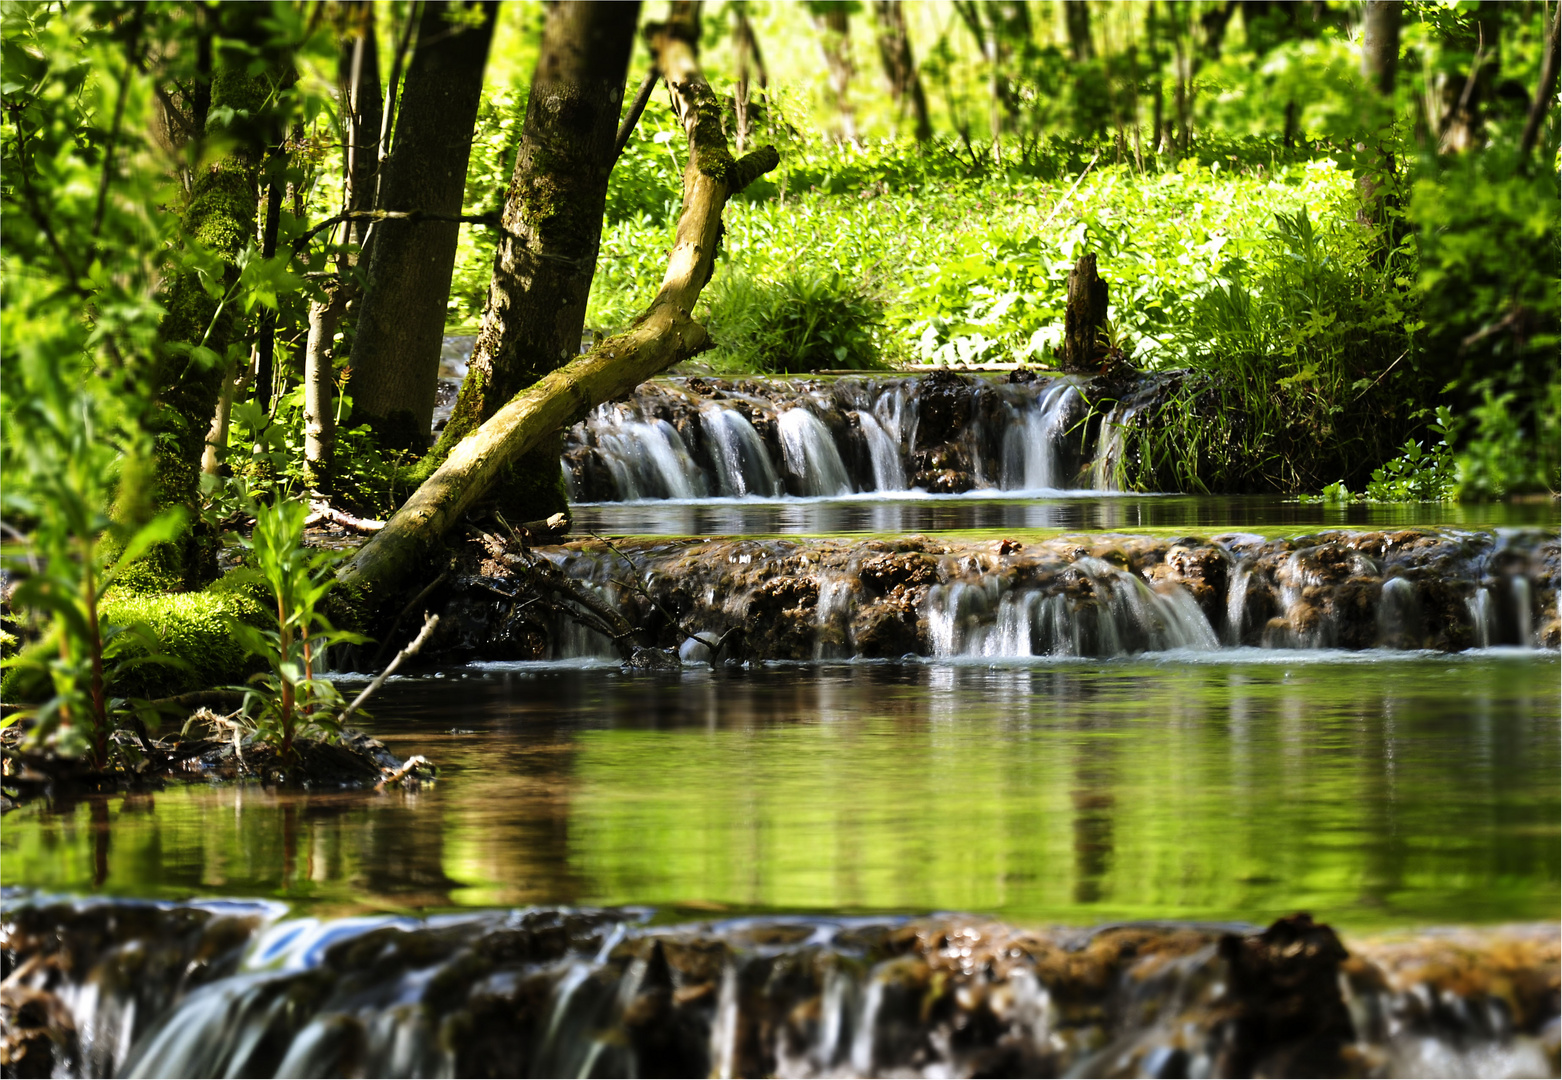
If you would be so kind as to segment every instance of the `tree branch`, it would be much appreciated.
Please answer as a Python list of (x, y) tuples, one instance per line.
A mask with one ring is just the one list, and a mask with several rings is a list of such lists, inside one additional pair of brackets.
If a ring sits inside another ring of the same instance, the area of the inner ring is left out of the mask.
[(659, 78), (657, 71), (654, 66), (647, 73), (621, 124), (615, 140), (614, 162), (620, 157), (626, 148), (630, 137), (639, 120)]

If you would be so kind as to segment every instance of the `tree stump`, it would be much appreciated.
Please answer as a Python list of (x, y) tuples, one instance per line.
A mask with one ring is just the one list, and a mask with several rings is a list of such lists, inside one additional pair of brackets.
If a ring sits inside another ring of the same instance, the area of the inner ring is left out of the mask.
[(1100, 340), (1100, 332), (1107, 322), (1108, 304), (1108, 286), (1098, 275), (1096, 257), (1093, 253), (1080, 256), (1070, 274), (1067, 291), (1062, 370), (1066, 372), (1094, 372), (1099, 370), (1107, 348)]

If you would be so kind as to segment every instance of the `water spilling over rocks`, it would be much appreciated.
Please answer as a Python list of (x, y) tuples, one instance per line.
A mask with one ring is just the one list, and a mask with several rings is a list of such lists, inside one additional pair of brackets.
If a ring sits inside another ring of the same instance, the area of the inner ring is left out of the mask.
[[(839, 539), (581, 542), (521, 554), (490, 537), (468, 548), (449, 595), (442, 635), (429, 648), (449, 661), (628, 656), (633, 647), (678, 651), (684, 660), (710, 660), (712, 643), (721, 641), (721, 660), (802, 660), (915, 656), (946, 658), (1108, 657), (1174, 650), (1210, 651), (1229, 647), (1459, 650), (1500, 645), (1557, 648), (1558, 539), (1538, 532), (1426, 530), (1332, 531), (1285, 540), (1233, 533), (1210, 538), (1088, 535), (1024, 541), (912, 537), (854, 542)], [(575, 591), (558, 603), (536, 603), (537, 589), (557, 600), (562, 579)], [(572, 618), (584, 605), (609, 621)]]
[(1558, 941), (1553, 927), (1520, 927), (1344, 945), (1331, 929), (1296, 915), (1263, 930), (1176, 924), (1034, 931), (962, 915), (906, 919), (760, 918), (656, 927), (647, 911), (530, 909), (438, 917), (288, 918), (277, 905), (32, 901), (12, 896), (3, 919), (7, 1071), (17, 1076), (628, 1076), (1197, 1076), (1555, 1075), (1558, 1067)]
[[(1110, 437), (1121, 426), (1093, 415), (1086, 402), (1097, 396), (1089, 384), (1017, 373), (1014, 381), (1000, 382), (939, 371), (923, 376), (828, 380), (674, 379), (645, 384), (630, 399), (601, 406), (568, 433), (563, 459), (574, 500), (583, 502), (720, 497), (836, 496), (862, 492), (923, 491), (948, 495), (980, 489), (1029, 490), (1087, 487), (1093, 439)], [(1097, 486), (1109, 486), (1111, 470), (1100, 471)]]

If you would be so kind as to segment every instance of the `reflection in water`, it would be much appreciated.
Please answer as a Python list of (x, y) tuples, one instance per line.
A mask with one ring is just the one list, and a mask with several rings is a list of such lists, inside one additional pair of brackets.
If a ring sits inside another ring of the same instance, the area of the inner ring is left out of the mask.
[(572, 506), (577, 534), (709, 536), (773, 534), (804, 535), (1022, 529), (1111, 530), (1171, 528), (1221, 532), (1263, 528), (1287, 530), (1348, 527), (1470, 526), (1475, 527), (1556, 525), (1557, 513), (1553, 503), (1480, 504), (1304, 504), (1277, 496), (1108, 495), (1085, 491), (1076, 495), (1017, 496), (982, 493), (974, 495), (750, 500), (653, 501), (634, 503), (585, 503)]
[(976, 910), (1019, 920), (1093, 922), (1122, 918), (1269, 918), (1304, 908), (1349, 925), (1554, 918), (1558, 912), (1559, 700), (1556, 658), (1537, 654), (1305, 654), (1250, 650), (1219, 653), (1202, 663), (1079, 662), (987, 667), (915, 664), (766, 665), (730, 675), (696, 667), (670, 676), (627, 676), (614, 669), (510, 668), (389, 684), (374, 729), (397, 753), (424, 752), (442, 766), (440, 783), (421, 791), (274, 793), (257, 787), (171, 787), (150, 799), (98, 798), (8, 814), (0, 844), (7, 884), (123, 894), (276, 896), (307, 904), (440, 908), (465, 905), (642, 904), (691, 910)]
[(1102, 900), (1102, 883), (1110, 867), (1113, 853), (1113, 814), (1115, 799), (1112, 789), (1115, 773), (1111, 739), (1104, 739), (1096, 743), (1081, 743), (1075, 754), (1074, 776), (1075, 786), (1070, 794), (1073, 807), (1073, 837), (1075, 864), (1074, 902), (1079, 905), (1092, 905)]

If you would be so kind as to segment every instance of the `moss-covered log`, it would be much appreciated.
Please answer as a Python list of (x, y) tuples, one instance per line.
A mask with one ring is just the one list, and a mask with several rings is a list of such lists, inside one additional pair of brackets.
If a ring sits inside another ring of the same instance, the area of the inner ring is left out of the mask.
[(670, 22), (650, 26), (645, 30), (661, 73), (671, 90), (689, 142), (683, 205), (668, 266), (659, 293), (628, 333), (599, 343), (588, 354), (551, 373), (517, 396), (450, 452), (449, 457), (342, 571), (341, 580), (359, 595), (360, 614), (368, 616), (401, 585), (426, 567), (448, 531), (493, 489), (512, 462), (602, 402), (626, 393), (639, 383), (708, 346), (709, 337), (690, 317), (702, 288), (711, 276), (721, 228), (721, 215), (728, 198), (780, 163), (777, 152), (769, 145), (734, 161), (722, 133), (720, 104), (698, 67), (692, 5), (676, 4)]

